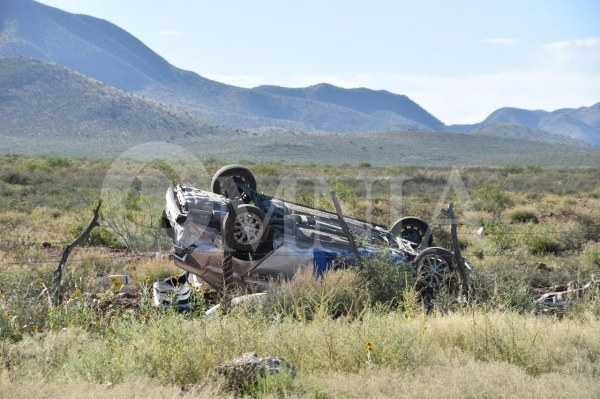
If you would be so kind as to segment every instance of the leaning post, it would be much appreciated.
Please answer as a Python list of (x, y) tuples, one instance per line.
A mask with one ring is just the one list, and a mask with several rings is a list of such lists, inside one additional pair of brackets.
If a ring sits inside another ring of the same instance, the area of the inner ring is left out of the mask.
[(72, 249), (78, 245), (90, 234), (94, 227), (98, 226), (99, 213), (102, 202), (101, 199), (93, 212), (93, 219), (85, 230), (72, 242), (65, 247), (62, 253), (61, 259), (57, 268), (54, 273), (54, 283), (55, 287), (54, 294), (54, 300), (56, 304), (60, 304), (63, 298), (62, 287), (62, 278), (63, 272)]
[(227, 205), (227, 216), (223, 218), (222, 225), (222, 229), (224, 241), (224, 254), (222, 266), (223, 274), (223, 300), (221, 305), (224, 311), (227, 311), (229, 307), (229, 302), (234, 283), (233, 276), (233, 255), (234, 251), (233, 244), (234, 240), (235, 216), (235, 211), (233, 203), (229, 202)]
[(340, 225), (345, 235), (348, 240), (354, 255), (358, 262), (362, 259), (355, 243), (353, 235), (345, 221), (343, 217), (342, 209), (341, 208), (336, 192), (332, 191), (331, 193), (334, 204)]
[(458, 221), (454, 209), (454, 204), (450, 202), (446, 210), (446, 212), (451, 219), (451, 234), (454, 257), (455, 263), (457, 267), (461, 281), (461, 286), (462, 294), (465, 299), (468, 299), (469, 294), (468, 277), (467, 275), (463, 257), (462, 256), (457, 233)]

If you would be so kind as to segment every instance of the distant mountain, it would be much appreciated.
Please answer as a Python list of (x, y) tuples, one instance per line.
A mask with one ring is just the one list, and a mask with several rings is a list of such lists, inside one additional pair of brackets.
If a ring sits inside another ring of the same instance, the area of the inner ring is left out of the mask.
[(339, 88), (330, 84), (319, 84), (305, 88), (287, 88), (275, 86), (260, 86), (252, 89), (257, 92), (268, 93), (288, 97), (313, 100), (345, 107), (367, 114), (396, 120), (396, 124), (405, 127), (411, 127), (415, 129), (439, 131), (444, 129), (444, 124), (406, 96), (394, 94), (384, 90), (376, 91), (364, 88), (348, 89)]
[(348, 135), (340, 133), (295, 133), (278, 130), (246, 131), (229, 129), (208, 124), (177, 108), (118, 89), (62, 66), (28, 58), (0, 58), (0, 153), (18, 153), (69, 156), (120, 156), (126, 150), (137, 144), (158, 141), (156, 150), (168, 149), (174, 156), (184, 155), (187, 150), (199, 160), (209, 158), (226, 159), (233, 162), (311, 162), (335, 164), (367, 162), (373, 166), (394, 164), (430, 166), (437, 165), (501, 165), (515, 163), (555, 166), (597, 165), (600, 161), (600, 148), (550, 144), (519, 139), (462, 134), (418, 131), (400, 131)]
[[(268, 86), (245, 89), (209, 80), (194, 73), (176, 68), (124, 30), (107, 21), (89, 16), (72, 14), (29, 0), (0, 0), (0, 57), (28, 57), (57, 64), (124, 91), (173, 106), (211, 123), (231, 129), (249, 130), (260, 133), (266, 131), (353, 133), (388, 132), (412, 130), (438, 132), (458, 132), (515, 137), (554, 142), (573, 142), (600, 145), (599, 105), (575, 110), (560, 110), (552, 112), (519, 110), (512, 108), (502, 108), (479, 124), (446, 126), (440, 121), (406, 96), (363, 88), (345, 89), (326, 84), (297, 89)], [(16, 58), (29, 68), (23, 58)], [(81, 113), (91, 118), (92, 114)], [(98, 123), (90, 119), (89, 124)]]
[(208, 124), (200, 119), (170, 105), (159, 103), (109, 86), (89, 77), (64, 67), (37, 60), (22, 58), (0, 58), (0, 136), (24, 139), (35, 139), (40, 142), (58, 140), (92, 139), (97, 142), (118, 143), (133, 143), (152, 140), (168, 140), (180, 137), (199, 137), (221, 133), (222, 129)]
[[(309, 98), (296, 98), (272, 94), (259, 90), (244, 89), (208, 80), (194, 73), (175, 68), (129, 33), (106, 21), (89, 16), (72, 14), (29, 0), (0, 0), (0, 56), (25, 56), (53, 62), (67, 67), (121, 89), (163, 101), (193, 113), (209, 121), (234, 128), (264, 128), (277, 127), (297, 130), (343, 132), (358, 132), (418, 128), (432, 129), (402, 115), (402, 109), (388, 110), (381, 116), (373, 112), (366, 113), (340, 103), (324, 102)], [(413, 108), (418, 106), (407, 98), (404, 102)]]
[(587, 144), (600, 145), (600, 102), (590, 107), (583, 107), (576, 109), (561, 109), (550, 112), (538, 110), (534, 111), (507, 107), (496, 110), (480, 123), (459, 129), (463, 132), (509, 137), (515, 137), (538, 141)]
[(503, 123), (516, 124), (521, 124), (533, 127), (537, 126), (542, 118), (546, 116), (548, 112), (539, 110), (535, 111), (531, 111), (517, 108), (505, 107), (495, 111), (486, 118), (481, 124), (488, 124), (486, 125)]
[(539, 128), (531, 127), (523, 124), (513, 123), (502, 123), (488, 124), (482, 123), (474, 127), (474, 126), (467, 132), (471, 135), (488, 136), (510, 138), (550, 143), (574, 145), (585, 145), (585, 142), (578, 140), (559, 134), (550, 133)]

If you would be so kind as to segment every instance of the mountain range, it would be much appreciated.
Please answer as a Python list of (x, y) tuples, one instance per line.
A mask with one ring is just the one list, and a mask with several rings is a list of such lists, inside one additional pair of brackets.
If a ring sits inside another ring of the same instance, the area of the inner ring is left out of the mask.
[(129, 33), (107, 21), (90, 16), (73, 14), (29, 0), (0, 0), (0, 135), (8, 138), (27, 134), (101, 136), (107, 141), (129, 135), (147, 139), (157, 139), (234, 134), (241, 131), (257, 134), (269, 132), (358, 134), (413, 131), (466, 134), (475, 137), (499, 137), (575, 145), (600, 146), (600, 103), (583, 108), (548, 111), (501, 108), (479, 123), (471, 125), (446, 125), (408, 97), (382, 90), (377, 91), (364, 88), (346, 89), (324, 83), (304, 88), (261, 86), (250, 89), (231, 86), (204, 78), (196, 73), (176, 68)]

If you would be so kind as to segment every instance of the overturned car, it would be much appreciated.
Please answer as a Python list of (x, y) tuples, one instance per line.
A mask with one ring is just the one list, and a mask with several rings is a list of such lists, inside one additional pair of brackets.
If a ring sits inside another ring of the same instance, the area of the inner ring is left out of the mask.
[(388, 228), (329, 212), (281, 200), (259, 193), (255, 177), (249, 169), (240, 165), (228, 165), (216, 172), (211, 183), (211, 191), (180, 185), (167, 188), (166, 205), (163, 215), (163, 226), (173, 241), (172, 255), (176, 265), (219, 291), (224, 285), (224, 260), (230, 253), (233, 284), (261, 291), (272, 279), (291, 279), (299, 270), (309, 268), (318, 276), (327, 270), (356, 264), (357, 257), (373, 256), (384, 251), (390, 252), (394, 260), (411, 268), (420, 287), (431, 288), (442, 286), (457, 275), (453, 253), (443, 248), (433, 246), (432, 228), (423, 220), (414, 216), (401, 218)]

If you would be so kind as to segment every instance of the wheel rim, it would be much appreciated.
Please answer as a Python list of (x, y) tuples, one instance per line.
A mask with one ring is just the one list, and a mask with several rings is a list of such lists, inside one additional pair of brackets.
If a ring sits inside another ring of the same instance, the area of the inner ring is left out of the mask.
[(445, 282), (451, 270), (451, 268), (447, 261), (441, 256), (434, 254), (424, 257), (419, 264), (419, 281), (424, 285), (428, 287), (439, 287)]
[(244, 213), (237, 216), (234, 229), (234, 238), (239, 244), (252, 246), (257, 245), (260, 241), (262, 236), (263, 224), (262, 220), (256, 215), (249, 213)]

